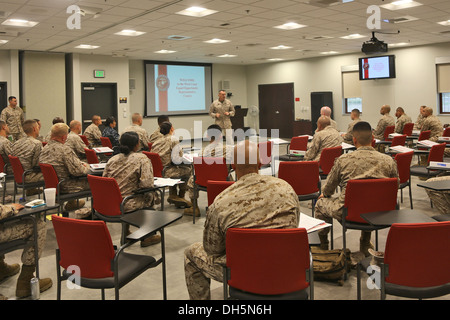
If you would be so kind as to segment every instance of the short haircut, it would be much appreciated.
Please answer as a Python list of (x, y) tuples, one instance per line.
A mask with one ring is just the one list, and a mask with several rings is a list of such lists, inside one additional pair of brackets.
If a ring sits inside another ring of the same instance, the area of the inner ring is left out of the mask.
[(357, 115), (359, 116), (357, 117), (359, 117), (361, 113), (360, 110), (355, 108), (356, 109), (354, 109), (350, 112), (353, 113)]
[(163, 122), (160, 126), (160, 133), (164, 135), (165, 135), (169, 133), (172, 127), (172, 124), (169, 122)]
[(330, 125), (331, 123), (331, 118), (328, 116), (323, 115), (318, 118), (317, 123), (320, 123), (323, 128), (325, 128), (325, 127)]
[(13, 100), (14, 99), (18, 99), (14, 96), (10, 96), (8, 99), (9, 102)]
[(430, 107), (425, 107), (424, 110), (424, 112), (430, 115), (433, 115), (433, 109)]
[(76, 127), (77, 125), (81, 125), (81, 122), (77, 120), (72, 120), (69, 125), (70, 129), (72, 129)]
[(93, 115), (92, 118), (92, 122), (96, 121), (97, 120), (101, 119), (102, 118), (98, 115)]
[(167, 115), (160, 115), (160, 117), (159, 115), (157, 119), (158, 125), (159, 125), (164, 122), (169, 122), (169, 116)]
[(384, 105), (383, 107), (386, 112), (389, 113), (390, 113), (391, 109), (390, 105)]
[(68, 134), (69, 127), (64, 123), (55, 123), (51, 128), (51, 137), (61, 137)]
[(139, 121), (142, 117), (140, 113), (133, 113), (132, 118), (132, 122), (135, 123)]
[(60, 123), (64, 123), (64, 120), (60, 117), (56, 117), (52, 120), (52, 124)]
[(361, 121), (357, 123), (356, 123), (353, 128), (353, 135), (359, 144), (364, 146), (371, 145), (372, 141), (372, 129), (369, 123), (365, 121)]
[(37, 122), (35, 120), (29, 119), (27, 120), (25, 120), (23, 124), (23, 129), (26, 134), (28, 134), (32, 133), (35, 126), (38, 126)]
[(404, 113), (404, 109), (401, 107), (399, 107), (395, 110), (400, 111), (403, 113)]
[(0, 121), (0, 130), (3, 130), (6, 125), (7, 125), (5, 121), (1, 120)]
[(106, 118), (105, 122), (105, 126), (107, 127), (111, 126), (109, 125), (113, 123), (116, 121), (114, 117), (112, 116), (110, 116)]
[(211, 124), (207, 129), (207, 136), (211, 141), (215, 141), (217, 139), (215, 138), (220, 138), (222, 135), (222, 130), (220, 126), (216, 124)]

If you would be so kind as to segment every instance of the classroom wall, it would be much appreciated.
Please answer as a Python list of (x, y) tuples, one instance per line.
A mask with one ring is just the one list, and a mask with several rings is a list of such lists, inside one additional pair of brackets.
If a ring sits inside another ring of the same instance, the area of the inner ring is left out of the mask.
[(19, 56), (17, 50), (0, 50), (0, 82), (7, 82), (7, 96), (16, 96), (19, 100)]

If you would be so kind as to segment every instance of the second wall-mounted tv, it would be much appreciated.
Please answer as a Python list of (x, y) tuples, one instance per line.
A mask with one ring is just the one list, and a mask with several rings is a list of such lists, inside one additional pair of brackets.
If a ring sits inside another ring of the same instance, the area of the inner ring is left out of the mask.
[(369, 57), (359, 58), (359, 76), (360, 80), (390, 79), (396, 77), (395, 60), (395, 55), (385, 55), (383, 56)]

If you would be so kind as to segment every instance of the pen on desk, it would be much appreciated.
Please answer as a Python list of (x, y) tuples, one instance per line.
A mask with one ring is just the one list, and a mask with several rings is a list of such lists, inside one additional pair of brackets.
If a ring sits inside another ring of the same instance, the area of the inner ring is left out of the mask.
[(46, 203), (42, 203), (42, 204), (35, 205), (30, 208), (34, 208), (46, 205)]

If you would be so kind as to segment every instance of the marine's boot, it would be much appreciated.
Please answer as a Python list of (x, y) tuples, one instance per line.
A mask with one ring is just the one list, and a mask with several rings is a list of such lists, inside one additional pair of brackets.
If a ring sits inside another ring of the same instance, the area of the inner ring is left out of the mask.
[(368, 251), (370, 247), (370, 249), (374, 249), (374, 247), (370, 240), (371, 238), (371, 232), (369, 231), (361, 231), (360, 244), (360, 250), (366, 257), (370, 255), (369, 251)]
[(329, 249), (329, 245), (328, 234), (319, 234), (320, 244), (320, 249), (323, 250), (327, 250)]
[(4, 256), (0, 261), (0, 282), (7, 278), (16, 274), (20, 271), (20, 267), (19, 264), (15, 264), (9, 265), (4, 261)]
[(83, 200), (78, 200), (78, 203), (76, 199), (72, 200), (70, 200), (66, 202), (64, 209), (66, 211), (71, 211), (83, 208), (85, 204), (85, 201)]
[[(192, 216), (194, 214), (194, 210), (195, 212), (195, 216), (198, 217), (200, 216), (200, 211), (198, 205), (195, 206), (195, 210), (193, 205), (189, 207), (184, 209), (184, 215)], [(191, 202), (194, 203), (194, 201), (195, 200), (191, 199)]]
[(185, 204), (184, 207), (187, 208), (192, 207), (192, 204), (193, 202), (186, 199), (185, 198), (186, 189), (184, 188), (180, 188), (178, 193), (178, 197), (183, 200)]
[[(19, 276), (17, 281), (16, 292), (16, 296), (19, 298), (23, 298), (27, 297), (31, 295), (31, 285), (30, 280), (34, 277), (35, 265), (23, 265), (22, 270)], [(40, 292), (43, 292), (47, 290), (52, 287), (52, 280), (49, 278), (45, 278), (43, 279), (39, 279)]]

